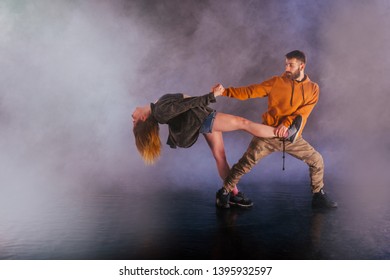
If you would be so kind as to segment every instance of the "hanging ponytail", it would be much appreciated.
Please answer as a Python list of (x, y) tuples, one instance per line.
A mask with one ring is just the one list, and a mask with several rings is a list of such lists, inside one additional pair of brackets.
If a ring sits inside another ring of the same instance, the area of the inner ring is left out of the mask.
[(133, 131), (135, 138), (135, 143), (138, 150), (141, 156), (146, 164), (150, 165), (154, 164), (159, 157), (161, 153), (161, 141), (159, 135), (159, 123), (155, 120), (153, 116), (149, 116), (145, 121), (138, 121), (136, 125), (134, 126)]

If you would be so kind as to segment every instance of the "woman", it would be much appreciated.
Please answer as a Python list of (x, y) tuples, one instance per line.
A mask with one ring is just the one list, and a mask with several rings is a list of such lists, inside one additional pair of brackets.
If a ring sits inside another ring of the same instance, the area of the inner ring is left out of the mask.
[[(226, 158), (223, 140), (222, 132), (239, 130), (243, 130), (257, 137), (269, 138), (276, 137), (274, 127), (268, 126), (250, 121), (241, 117), (217, 112), (207, 106), (211, 103), (217, 102), (215, 97), (222, 95), (223, 89), (222, 85), (216, 85), (209, 94), (197, 97), (189, 97), (180, 93), (176, 94), (166, 94), (154, 103), (149, 104), (142, 107), (137, 107), (132, 115), (133, 121), (133, 130), (135, 137), (137, 148), (146, 164), (153, 164), (161, 154), (161, 143), (159, 135), (159, 124), (168, 124), (169, 128), (169, 134), (167, 143), (172, 148), (180, 147), (183, 148), (189, 148), (196, 142), (200, 133), (204, 135), (214, 157), (220, 177), (224, 180), (228, 173), (230, 168)], [(231, 204), (249, 208), (253, 203), (235, 188), (231, 196)], [(296, 134), (299, 130), (301, 123), (300, 118), (295, 118), (298, 120), (293, 123), (285, 135), (285, 139), (293, 141)]]

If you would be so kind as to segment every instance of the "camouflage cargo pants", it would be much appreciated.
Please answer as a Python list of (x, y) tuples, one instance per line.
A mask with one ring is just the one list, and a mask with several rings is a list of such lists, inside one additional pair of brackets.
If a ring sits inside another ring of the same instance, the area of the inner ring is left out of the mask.
[[(242, 176), (247, 173), (264, 157), (274, 152), (283, 151), (283, 142), (278, 138), (264, 138), (254, 137), (249, 145), (247, 150), (238, 162), (232, 166), (231, 170), (224, 183), (225, 189), (232, 190), (236, 184), (237, 185)], [(318, 192), (324, 185), (323, 181), (324, 171), (324, 163), (321, 154), (314, 149), (310, 144), (301, 137), (300, 137), (293, 143), (285, 140), (285, 152), (296, 158), (305, 162), (309, 167), (309, 171), (310, 175), (312, 192)]]

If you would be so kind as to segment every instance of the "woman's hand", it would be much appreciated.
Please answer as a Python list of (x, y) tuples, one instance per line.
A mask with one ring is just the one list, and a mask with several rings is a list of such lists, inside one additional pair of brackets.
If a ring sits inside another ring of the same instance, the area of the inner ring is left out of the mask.
[(288, 133), (288, 127), (285, 127), (283, 123), (279, 125), (275, 130), (275, 135), (280, 138), (284, 138), (287, 137)]
[(215, 97), (220, 96), (222, 95), (225, 90), (226, 89), (222, 86), (224, 85), (218, 84), (215, 85), (211, 88), (213, 89), (211, 89), (214, 94)]

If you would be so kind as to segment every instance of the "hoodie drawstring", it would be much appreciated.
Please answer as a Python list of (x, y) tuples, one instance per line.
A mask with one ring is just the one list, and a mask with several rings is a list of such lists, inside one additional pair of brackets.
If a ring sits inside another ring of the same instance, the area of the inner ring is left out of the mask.
[(283, 164), (282, 169), (284, 172), (285, 168), (285, 140), (283, 137), (282, 141), (283, 149), (282, 159), (283, 157)]
[[(294, 92), (295, 84), (294, 86), (294, 81), (292, 81), (292, 89), (290, 101), (290, 105), (293, 106), (293, 100)], [(305, 105), (305, 100), (304, 87), (302, 82), (300, 82), (302, 90), (303, 105), (304, 103)]]
[[(284, 172), (285, 168), (285, 140), (283, 137), (282, 141), (283, 149), (283, 156), (282, 154), (283, 164), (282, 169)], [(294, 81), (292, 81), (292, 89), (290, 101), (290, 105), (293, 106), (293, 104), (294, 88), (295, 88)], [(304, 79), (300, 82), (302, 88), (302, 92), (303, 104), (305, 104), (305, 99), (304, 86), (302, 82), (302, 81), (306, 79), (307, 76), (305, 75)]]

